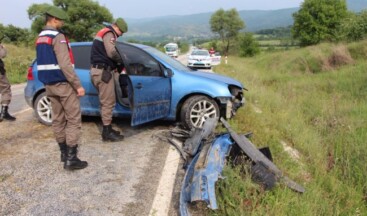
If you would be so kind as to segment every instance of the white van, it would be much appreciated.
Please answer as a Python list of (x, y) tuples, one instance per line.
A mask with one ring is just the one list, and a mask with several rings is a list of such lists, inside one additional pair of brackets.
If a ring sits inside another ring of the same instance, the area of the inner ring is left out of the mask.
[(180, 51), (177, 44), (175, 43), (169, 43), (164, 46), (165, 52), (168, 55), (172, 57), (177, 58), (179, 54)]

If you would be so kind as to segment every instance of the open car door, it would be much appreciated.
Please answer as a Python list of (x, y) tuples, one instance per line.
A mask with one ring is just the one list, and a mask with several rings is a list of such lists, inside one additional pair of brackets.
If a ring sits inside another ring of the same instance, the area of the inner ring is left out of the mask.
[(166, 117), (169, 114), (171, 101), (171, 81), (170, 77), (165, 76), (164, 69), (159, 62), (146, 52), (144, 50), (129, 44), (121, 42), (116, 42), (116, 47), (123, 61), (128, 77), (128, 93), (130, 104), (132, 110), (131, 125), (134, 126), (148, 122)]

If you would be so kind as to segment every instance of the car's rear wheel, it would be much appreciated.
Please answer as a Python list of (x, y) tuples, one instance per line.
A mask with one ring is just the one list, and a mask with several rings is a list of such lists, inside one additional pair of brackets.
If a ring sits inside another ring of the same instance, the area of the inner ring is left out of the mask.
[(52, 120), (51, 103), (50, 99), (47, 97), (45, 92), (44, 92), (37, 96), (34, 106), (35, 114), (38, 120), (43, 124), (47, 125), (51, 125), (52, 124)]
[(193, 128), (202, 128), (205, 121), (209, 118), (218, 118), (220, 114), (218, 105), (214, 100), (209, 98), (205, 96), (195, 96), (188, 98), (184, 103), (181, 110), (181, 115), (180, 115), (183, 126), (190, 129)]

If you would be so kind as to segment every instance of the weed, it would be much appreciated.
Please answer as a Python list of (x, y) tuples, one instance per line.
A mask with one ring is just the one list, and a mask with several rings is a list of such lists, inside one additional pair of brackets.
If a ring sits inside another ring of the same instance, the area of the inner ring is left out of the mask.
[[(241, 174), (236, 168), (228, 168), (225, 172), (226, 180), (218, 182), (217, 197), (220, 208), (217, 212), (211, 212), (212, 215), (367, 215), (367, 185), (366, 181), (367, 177), (367, 150), (365, 146), (367, 138), (367, 65), (365, 61), (367, 40), (357, 43), (341, 45), (322, 44), (317, 46), (287, 51), (277, 51), (246, 59), (230, 56), (229, 64), (216, 66), (216, 70), (240, 80), (250, 90), (244, 94), (248, 102), (244, 108), (240, 109), (236, 116), (230, 123), (238, 133), (254, 132), (252, 142), (259, 147), (269, 146), (272, 152), (275, 164), (288, 175), (306, 188), (306, 193), (300, 195), (289, 190), (280, 184), (272, 191), (263, 192), (246, 177)], [(296, 160), (283, 149), (282, 140), (300, 153)], [(360, 47), (361, 51), (357, 51), (356, 47)]]

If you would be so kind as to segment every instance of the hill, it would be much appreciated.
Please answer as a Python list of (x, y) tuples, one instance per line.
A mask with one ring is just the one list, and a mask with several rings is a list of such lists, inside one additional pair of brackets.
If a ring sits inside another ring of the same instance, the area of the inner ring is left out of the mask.
[[(212, 37), (213, 35), (210, 30), (209, 20), (213, 13), (205, 13), (180, 16), (167, 16), (148, 19), (126, 19), (130, 26), (129, 35), (125, 36), (134, 38), (139, 37), (143, 38), (146, 37), (157, 37), (161, 36), (172, 37), (178, 36), (186, 38), (201, 38)], [(293, 24), (292, 14), (298, 10), (298, 8), (288, 8), (290, 9), (271, 10), (267, 11), (263, 10), (245, 10), (239, 11), (240, 17), (246, 22), (246, 31), (253, 32), (259, 30), (291, 25)]]
[[(125, 38), (127, 39), (132, 38), (138, 40), (154, 40), (154, 38), (161, 38), (163, 37), (168, 38), (181, 37), (187, 39), (205, 38), (214, 37), (210, 29), (209, 20), (213, 13), (212, 11), (207, 13), (204, 13), (188, 15), (183, 15), (165, 16), (152, 18), (138, 19), (127, 19), (129, 26), (129, 34), (126, 34)], [(239, 10), (240, 17), (246, 22), (246, 27), (245, 31), (253, 32), (264, 29), (269, 29), (279, 27), (285, 27), (293, 24), (292, 14), (300, 8), (286, 8), (288, 9), (272, 10)], [(347, 2), (349, 10), (357, 12), (367, 8), (367, 1), (363, 0), (348, 0)]]

